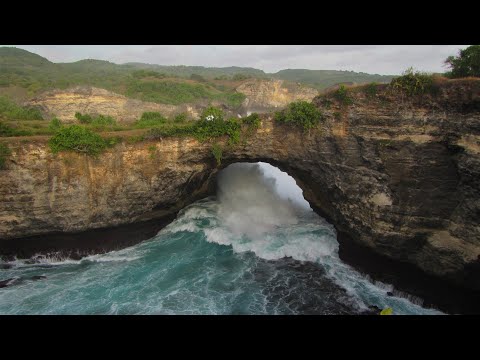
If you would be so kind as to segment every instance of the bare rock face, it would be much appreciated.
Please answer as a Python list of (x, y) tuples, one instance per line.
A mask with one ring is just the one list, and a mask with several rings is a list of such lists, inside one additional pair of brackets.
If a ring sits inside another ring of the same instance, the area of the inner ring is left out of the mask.
[(76, 122), (75, 113), (79, 112), (83, 114), (112, 116), (121, 123), (131, 123), (139, 119), (143, 112), (152, 111), (159, 112), (166, 116), (169, 116), (184, 111), (196, 114), (194, 107), (178, 106), (145, 102), (129, 98), (103, 89), (86, 86), (79, 86), (65, 90), (54, 90), (46, 92), (27, 102), (27, 105), (39, 108), (47, 117), (51, 117), (55, 116), (66, 123)]
[(51, 154), (44, 141), (26, 144), (11, 138), (9, 145), (13, 153), (0, 177), (0, 239), (5, 240), (58, 231), (73, 232), (105, 227), (161, 217), (171, 214), (198, 198), (206, 195), (211, 188), (217, 171), (231, 163), (245, 161), (265, 161), (277, 166), (294, 177), (314, 210), (329, 219), (341, 233), (348, 234), (353, 240), (386, 257), (413, 264), (425, 272), (457, 283), (471, 289), (480, 289), (480, 80), (449, 82), (443, 85), (438, 94), (409, 99), (382, 92), (372, 99), (361, 92), (354, 93), (354, 104), (346, 107), (334, 102), (327, 108), (322, 97), (315, 98), (314, 102), (325, 114), (326, 120), (319, 128), (306, 133), (299, 129), (275, 123), (269, 115), (264, 116), (260, 128), (234, 148), (225, 148), (221, 167), (217, 167), (209, 144), (190, 139), (165, 138), (161, 140), (134, 144), (120, 144), (95, 159), (74, 153)]
[(282, 108), (292, 102), (301, 100), (310, 101), (319, 94), (318, 90), (308, 87), (285, 82), (282, 80), (268, 80), (254, 79), (243, 83), (235, 89), (238, 92), (242, 93), (247, 96), (242, 105), (242, 110), (244, 113), (253, 112), (259, 112), (259, 113), (276, 108)]

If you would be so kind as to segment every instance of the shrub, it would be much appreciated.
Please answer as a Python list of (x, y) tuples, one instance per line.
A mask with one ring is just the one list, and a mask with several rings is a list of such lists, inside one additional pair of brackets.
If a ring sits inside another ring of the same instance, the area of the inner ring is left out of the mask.
[(223, 157), (223, 151), (220, 145), (216, 143), (212, 146), (212, 153), (216, 160), (218, 166), (221, 165), (222, 155)]
[(367, 98), (374, 98), (377, 94), (377, 86), (378, 84), (374, 82), (367, 84), (363, 89), (365, 94)]
[(62, 151), (73, 151), (83, 153), (90, 155), (97, 155), (109, 146), (114, 145), (117, 141), (110, 139), (107, 141), (99, 135), (82, 126), (76, 125), (72, 125), (72, 126), (60, 128), (54, 136), (49, 141), (49, 145), (53, 153), (56, 153)]
[(397, 90), (406, 94), (410, 96), (421, 94), (428, 92), (432, 90), (433, 82), (433, 76), (423, 72), (416, 71), (412, 68), (408, 68), (400, 77), (395, 78), (391, 81), (390, 86), (392, 89)]
[(87, 114), (83, 115), (79, 112), (76, 112), (74, 117), (78, 119), (80, 123), (85, 124), (90, 124), (92, 122), (93, 118), (89, 115)]
[(27, 130), (19, 130), (1, 122), (0, 123), (0, 137), (4, 137), (23, 136), (28, 136), (32, 135), (32, 132)]
[(446, 65), (451, 68), (451, 72), (447, 73), (447, 75), (453, 78), (465, 77), (472, 76), (476, 77), (480, 77), (480, 45), (472, 45), (467, 48), (459, 51), (458, 57), (453, 56), (449, 56), (445, 61)]
[(190, 77), (190, 79), (195, 81), (202, 82), (206, 82), (206, 80), (203, 76), (196, 74), (191, 74)]
[(0, 143), (0, 170), (2, 170), (6, 168), (6, 159), (11, 155), (11, 151), (6, 144)]
[(18, 106), (7, 98), (0, 95), (0, 115), (1, 115), (9, 119), (24, 120), (43, 120), (41, 113), (38, 109)]
[(257, 113), (253, 113), (242, 119), (242, 122), (252, 128), (259, 128), (261, 123), (261, 120), (258, 114)]
[(224, 115), (224, 111), (214, 106), (210, 106), (203, 110), (200, 116), (200, 121), (223, 121)]
[(134, 125), (138, 128), (142, 128), (153, 127), (158, 126), (167, 122), (167, 118), (164, 117), (161, 113), (157, 112), (144, 112), (141, 117)]
[(288, 106), (285, 110), (275, 113), (274, 118), (276, 121), (284, 123), (290, 123), (303, 128), (304, 130), (308, 130), (314, 127), (318, 124), (320, 120), (324, 118), (322, 113), (311, 103), (304, 101), (300, 101), (298, 102), (294, 102), (288, 105)]
[(235, 74), (232, 79), (235, 81), (245, 80), (249, 78), (249, 76), (243, 74), (237, 73), (239, 74)]
[(353, 102), (352, 98), (350, 97), (346, 88), (344, 85), (340, 85), (339, 89), (338, 89), (333, 93), (333, 97), (337, 100), (343, 105), (351, 105)]
[(58, 130), (62, 127), (62, 123), (61, 122), (58, 118), (54, 117), (50, 122), (48, 127), (49, 129), (50, 130), (54, 132)]
[(174, 123), (185, 123), (187, 119), (187, 114), (185, 113), (181, 113), (176, 115), (173, 120)]

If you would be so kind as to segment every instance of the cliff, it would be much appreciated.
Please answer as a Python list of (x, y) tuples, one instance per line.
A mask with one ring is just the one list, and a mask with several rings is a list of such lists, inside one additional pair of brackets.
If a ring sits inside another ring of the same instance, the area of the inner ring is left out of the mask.
[(25, 105), (31, 106), (40, 109), (46, 118), (56, 117), (66, 123), (76, 122), (75, 113), (78, 112), (85, 114), (114, 116), (120, 123), (131, 123), (139, 119), (143, 112), (152, 111), (160, 112), (166, 116), (184, 111), (193, 110), (186, 107), (179, 107), (172, 105), (152, 103), (128, 98), (124, 96), (102, 89), (86, 86), (80, 86), (64, 90), (54, 90), (43, 93), (36, 97), (26, 102)]
[(186, 138), (171, 138), (134, 144), (122, 143), (97, 158), (71, 153), (50, 154), (43, 138), (25, 144), (20, 138), (8, 140), (13, 153), (0, 177), (0, 239), (5, 240), (60, 231), (73, 232), (124, 224), (170, 215), (194, 200), (207, 194), (214, 184), (216, 171), (230, 163), (245, 161), (265, 161), (277, 166), (294, 177), (314, 210), (328, 218), (340, 233), (348, 234), (353, 241), (389, 258), (413, 264), (423, 271), (472, 289), (480, 289), (480, 134), (480, 80), (450, 81), (442, 85), (437, 94), (403, 98), (382, 89), (373, 98), (360, 91), (353, 91), (353, 105), (346, 106), (331, 98), (319, 96), (313, 100), (327, 117), (319, 129), (307, 132), (276, 123), (268, 115), (264, 116), (260, 129), (233, 148), (224, 150), (222, 166), (217, 167), (209, 144)]
[(302, 100), (307, 101), (311, 101), (314, 97), (318, 95), (318, 90), (293, 83), (288, 83), (282, 80), (267, 80), (253, 79), (243, 83), (235, 89), (238, 92), (242, 93), (247, 96), (242, 105), (242, 109), (244, 113), (261, 112), (283, 107), (292, 102)]

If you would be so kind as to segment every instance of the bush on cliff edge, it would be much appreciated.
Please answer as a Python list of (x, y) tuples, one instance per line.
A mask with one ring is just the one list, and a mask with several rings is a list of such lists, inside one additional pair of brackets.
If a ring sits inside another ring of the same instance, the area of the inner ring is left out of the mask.
[(110, 142), (106, 140), (99, 135), (82, 126), (73, 125), (69, 127), (60, 128), (54, 136), (49, 141), (49, 145), (53, 153), (57, 153), (61, 151), (73, 151), (90, 155), (97, 155), (107, 148), (110, 144)]

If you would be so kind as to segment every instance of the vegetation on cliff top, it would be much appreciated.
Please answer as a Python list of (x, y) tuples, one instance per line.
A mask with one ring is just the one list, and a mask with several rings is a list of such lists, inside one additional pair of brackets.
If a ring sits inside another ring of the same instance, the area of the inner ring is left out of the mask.
[(452, 70), (445, 75), (453, 78), (468, 77), (472, 76), (475, 77), (480, 77), (480, 45), (472, 45), (467, 48), (459, 51), (458, 56), (450, 56), (445, 60), (445, 64)]
[(63, 151), (73, 151), (90, 155), (97, 155), (110, 146), (115, 145), (116, 141), (113, 139), (106, 139), (95, 133), (83, 126), (75, 125), (67, 127), (61, 127), (49, 141), (48, 143), (52, 152), (57, 153)]
[(274, 118), (277, 121), (283, 123), (292, 124), (302, 128), (306, 131), (318, 125), (321, 120), (324, 119), (323, 115), (320, 111), (314, 104), (304, 101), (292, 102), (294, 103), (289, 104), (287, 108), (281, 111), (275, 113)]

